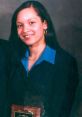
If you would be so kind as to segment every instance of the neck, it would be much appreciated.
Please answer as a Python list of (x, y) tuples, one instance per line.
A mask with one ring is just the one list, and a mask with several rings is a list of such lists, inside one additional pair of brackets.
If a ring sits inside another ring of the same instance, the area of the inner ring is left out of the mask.
[(42, 52), (46, 46), (46, 43), (42, 44), (40, 44), (38, 45), (29, 47), (29, 53), (30, 51), (29, 59), (31, 60), (33, 60), (36, 59), (34, 60), (38, 59)]

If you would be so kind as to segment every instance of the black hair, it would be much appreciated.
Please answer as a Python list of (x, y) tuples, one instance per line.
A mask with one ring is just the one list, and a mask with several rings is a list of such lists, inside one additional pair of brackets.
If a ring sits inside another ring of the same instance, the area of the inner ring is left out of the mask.
[(16, 10), (13, 15), (11, 25), (11, 31), (9, 39), (11, 43), (11, 47), (13, 47), (11, 48), (16, 47), (13, 49), (17, 51), (15, 52), (17, 52), (22, 56), (23, 53), (24, 55), (24, 52), (27, 47), (21, 40), (21, 38), (20, 40), (17, 33), (17, 29), (16, 22), (17, 16), (20, 11), (26, 8), (33, 7), (37, 13), (40, 17), (43, 22), (45, 20), (46, 21), (48, 26), (46, 35), (45, 36), (46, 41), (47, 45), (48, 45), (53, 48), (57, 49), (59, 46), (59, 45), (56, 38), (57, 38), (56, 35), (53, 24), (49, 15), (47, 11), (43, 5), (39, 2), (38, 1), (34, 1), (30, 0), (31, 1), (27, 1), (21, 4)]

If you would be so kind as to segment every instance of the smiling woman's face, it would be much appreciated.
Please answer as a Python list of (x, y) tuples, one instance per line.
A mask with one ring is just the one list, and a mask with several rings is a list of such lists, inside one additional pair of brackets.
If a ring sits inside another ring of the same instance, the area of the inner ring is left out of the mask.
[(17, 29), (18, 35), (23, 42), (27, 45), (29, 46), (34, 45), (41, 43), (44, 43), (45, 42), (44, 33), (47, 28), (47, 22), (46, 21), (42, 21), (40, 17), (37, 13), (33, 7), (29, 7), (31, 8), (26, 8), (22, 10), (18, 13), (17, 18), (16, 25), (17, 23)]

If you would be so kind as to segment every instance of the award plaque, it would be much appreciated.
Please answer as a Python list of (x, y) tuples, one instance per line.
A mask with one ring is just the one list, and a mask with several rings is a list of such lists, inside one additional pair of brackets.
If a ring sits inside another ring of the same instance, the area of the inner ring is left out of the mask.
[(37, 107), (27, 106), (16, 105), (12, 105), (11, 112), (11, 117), (40, 117), (41, 112), (41, 108)]

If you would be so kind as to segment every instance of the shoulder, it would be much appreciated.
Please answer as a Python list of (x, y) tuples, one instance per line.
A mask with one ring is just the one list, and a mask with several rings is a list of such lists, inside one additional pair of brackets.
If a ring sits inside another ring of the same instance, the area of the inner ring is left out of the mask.
[(57, 50), (56, 55), (56, 59), (55, 68), (57, 69), (55, 69), (57, 76), (59, 76), (66, 79), (66, 78), (71, 79), (77, 80), (76, 79), (78, 80), (78, 68), (76, 59), (71, 55), (69, 53), (62, 49), (58, 49), (60, 50)]
[(62, 49), (58, 49), (56, 53), (56, 57), (55, 64), (56, 72), (61, 72), (59, 73), (63, 74), (63, 76), (67, 75), (69, 77), (73, 77), (71, 78), (76, 77), (78, 77), (78, 68), (76, 59), (71, 55), (69, 53)]
[(1, 39), (0, 40), (0, 47), (6, 45), (8, 41), (9, 40)]
[(56, 61), (57, 63), (65, 65), (65, 64), (68, 65), (70, 63), (76, 63), (76, 59), (70, 54), (66, 51), (63, 49), (61, 48), (57, 50), (56, 53)]
[(8, 43), (8, 41), (3, 39), (0, 39), (0, 51), (7, 51)]

